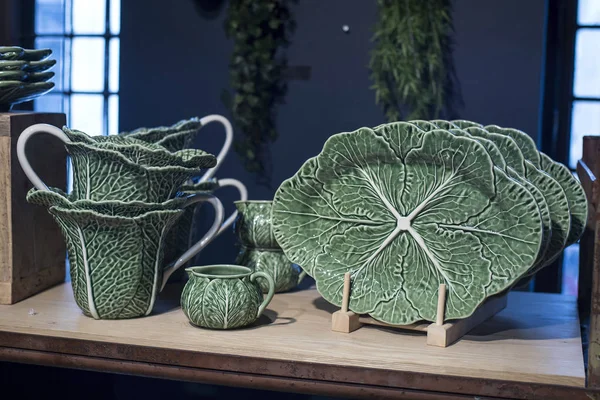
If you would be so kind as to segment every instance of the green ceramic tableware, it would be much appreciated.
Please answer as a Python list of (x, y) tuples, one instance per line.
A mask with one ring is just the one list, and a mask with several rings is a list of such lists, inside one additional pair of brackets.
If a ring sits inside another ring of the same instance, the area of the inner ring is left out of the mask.
[(138, 139), (114, 135), (90, 135), (78, 130), (63, 127), (63, 131), (71, 142), (76, 146), (83, 144), (87, 149), (109, 150), (117, 152), (132, 162), (147, 167), (165, 167), (178, 166), (188, 168), (212, 168), (216, 163), (215, 156), (199, 149), (186, 149), (172, 152), (160, 145), (144, 142)]
[(45, 59), (52, 54), (52, 49), (25, 49), (21, 47), (15, 46), (0, 46), (0, 60), (13, 60), (36, 61), (41, 61)]
[(26, 62), (28, 63), (24, 66), (23, 70), (27, 72), (42, 72), (47, 70), (51, 68), (55, 65), (57, 61), (54, 59), (47, 59), (39, 61), (34, 61)]
[(28, 64), (28, 62), (23, 60), (0, 60), (0, 71), (8, 71), (23, 70)]
[[(58, 191), (52, 191), (32, 189), (26, 198), (30, 203), (49, 207), (48, 210), (60, 227), (67, 245), (70, 266), (71, 282), (75, 300), (84, 314), (95, 319), (123, 319), (145, 316), (151, 313), (158, 293), (162, 290), (169, 275), (192, 257), (214, 237), (223, 219), (222, 205), (216, 197), (209, 195), (196, 195), (181, 199), (174, 199), (160, 204), (114, 201), (97, 202), (85, 200), (73, 201)], [(201, 201), (209, 202), (215, 207), (216, 215), (215, 223), (203, 238), (180, 257), (177, 263), (165, 266), (163, 260), (165, 235), (188, 206)]]
[(273, 202), (269, 200), (247, 200), (234, 202), (238, 211), (238, 216), (234, 224), (234, 231), (240, 241), (244, 246), (252, 248), (271, 249), (281, 249), (275, 238), (271, 221), (271, 217)]
[(225, 141), (221, 149), (217, 155), (217, 163), (215, 167), (205, 172), (199, 181), (206, 181), (214, 176), (230, 149), (233, 139), (233, 131), (232, 126), (228, 119), (220, 115), (212, 114), (201, 118), (195, 117), (185, 120), (181, 120), (170, 126), (144, 127), (139, 128), (132, 131), (125, 131), (118, 134), (122, 136), (132, 137), (146, 142), (160, 145), (173, 152), (191, 147), (194, 139), (202, 127), (212, 122), (217, 122), (223, 125), (225, 129)]
[[(170, 260), (186, 248), (187, 244), (195, 241), (199, 234), (199, 227), (205, 224), (206, 214), (202, 212), (202, 206), (200, 203), (197, 207), (191, 207), (187, 209), (182, 217), (169, 233), (167, 240), (167, 247), (165, 259)], [(249, 197), (246, 186), (236, 179), (227, 178), (219, 179), (212, 178), (208, 180), (184, 185), (180, 189), (181, 194), (191, 195), (201, 193), (208, 193), (213, 194), (217, 190), (228, 187), (233, 187), (238, 191), (240, 200), (245, 200)], [(234, 222), (238, 214), (237, 208), (222, 224), (217, 235), (218, 236), (228, 229)], [(179, 281), (184, 278), (183, 269), (179, 269), (172, 277), (172, 281)], [(190, 260), (191, 264), (197, 260)]]
[(0, 71), (0, 81), (22, 81), (27, 75), (27, 73), (23, 71), (19, 70), (14, 70), (16, 71)]
[(7, 81), (0, 81), (0, 111), (9, 111), (13, 105), (22, 103), (33, 99), (47, 93), (52, 90), (54, 86), (54, 82), (31, 82), (31, 83), (19, 81), (5, 80)]
[[(255, 271), (260, 271), (268, 273), (273, 279), (275, 287), (275, 293), (286, 292), (298, 286), (306, 276), (306, 272), (302, 270), (299, 266), (289, 261), (285, 254), (282, 250), (265, 250), (254, 248), (247, 248), (242, 246), (235, 261), (236, 264), (246, 266)], [(258, 277), (258, 281), (261, 286), (263, 293), (267, 293), (269, 289), (268, 281)]]
[[(48, 190), (46, 186), (32, 169), (25, 154), (25, 145), (31, 136), (42, 132), (51, 134), (63, 141), (70, 156), (73, 167), (73, 186), (72, 195), (74, 199), (80, 200), (84, 199), (98, 201), (112, 200), (131, 201), (138, 201), (152, 203), (161, 203), (174, 196), (182, 185), (192, 177), (200, 173), (201, 168), (188, 168), (180, 166), (144, 166), (128, 158), (118, 151), (102, 148), (84, 143), (73, 143), (62, 130), (47, 124), (35, 124), (25, 129), (19, 137), (17, 144), (17, 153), (19, 161), (26, 175), (36, 188), (43, 190)], [(209, 168), (215, 165), (216, 160), (213, 155), (205, 154), (201, 160), (205, 162), (204, 166)], [(171, 153), (165, 152), (164, 157), (170, 157)]]
[[(211, 265), (209, 266), (196, 266), (185, 269), (189, 277), (181, 296), (181, 306), (184, 313), (192, 324), (199, 327), (213, 329), (234, 329), (251, 325), (259, 318), (274, 296), (274, 281), (266, 272), (255, 272), (245, 266), (233, 265)], [(256, 278), (263, 278), (268, 282), (269, 290), (265, 297)]]
[(25, 81), (23, 82), (43, 82), (47, 81), (55, 76), (55, 72), (49, 71), (47, 72), (37, 72), (27, 73), (23, 80)]
[(190, 147), (193, 140), (202, 125), (199, 117), (195, 117), (188, 119), (179, 121), (169, 126), (145, 127), (141, 127), (131, 131), (121, 131), (118, 136), (126, 136), (138, 139), (148, 143), (153, 143), (161, 145), (171, 151), (176, 151)]
[(484, 146), (472, 138), (454, 135), (443, 128), (426, 132), (404, 121), (332, 135), (327, 141), (320, 154), (307, 160), (295, 175), (282, 183), (273, 199), (272, 224), (275, 238), (290, 261), (299, 265), (316, 281), (317, 289), (326, 300), (336, 305), (341, 306), (345, 272), (351, 273), (350, 310), (390, 324), (403, 325), (423, 320), (435, 321), (437, 313), (437, 294), (441, 282), (448, 286), (445, 319), (467, 318), (488, 298), (507, 289), (534, 265), (542, 245), (543, 233), (542, 217), (534, 196), (494, 164)]

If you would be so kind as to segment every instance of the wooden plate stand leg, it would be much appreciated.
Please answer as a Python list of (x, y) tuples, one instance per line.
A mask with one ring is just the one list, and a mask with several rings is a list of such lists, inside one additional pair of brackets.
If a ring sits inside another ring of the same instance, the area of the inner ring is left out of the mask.
[(447, 347), (461, 338), (475, 327), (504, 309), (508, 303), (506, 294), (489, 298), (469, 317), (444, 323), (444, 318), (446, 298), (446, 284), (439, 285), (436, 323), (430, 323), (426, 322), (407, 325), (393, 325), (381, 322), (367, 316), (360, 315), (348, 310), (350, 290), (350, 273), (346, 273), (344, 277), (343, 297), (341, 310), (332, 313), (332, 330), (337, 332), (348, 333), (355, 331), (365, 325), (374, 325), (399, 329), (427, 332), (427, 345), (442, 347)]

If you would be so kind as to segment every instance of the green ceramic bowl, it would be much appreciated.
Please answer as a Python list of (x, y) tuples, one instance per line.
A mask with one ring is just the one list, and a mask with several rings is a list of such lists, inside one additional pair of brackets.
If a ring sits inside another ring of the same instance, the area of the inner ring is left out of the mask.
[(71, 141), (77, 145), (84, 144), (90, 148), (95, 148), (99, 150), (106, 150), (115, 151), (119, 153), (130, 161), (146, 167), (161, 167), (178, 166), (188, 168), (197, 168), (201, 169), (214, 167), (216, 164), (216, 160), (215, 156), (199, 149), (186, 149), (173, 152), (160, 145), (144, 142), (134, 138), (115, 135), (98, 135), (92, 136), (80, 131), (63, 126), (63, 131)]
[[(174, 154), (163, 149), (159, 151), (148, 150), (141, 146), (136, 147), (136, 151), (130, 154), (82, 142), (73, 142), (63, 130), (47, 124), (35, 124), (25, 129), (21, 134), (17, 143), (17, 155), (22, 168), (29, 179), (37, 189), (48, 190), (46, 186), (32, 169), (25, 151), (27, 141), (36, 134), (45, 133), (52, 135), (63, 141), (66, 149), (71, 158), (73, 169), (73, 189), (71, 195), (74, 200), (87, 200), (100, 201), (117, 200), (129, 202), (136, 201), (151, 203), (161, 203), (175, 196), (182, 185), (192, 177), (197, 175), (205, 168), (215, 166), (216, 158), (206, 153), (193, 157), (195, 167), (184, 167), (189, 160), (181, 154)], [(139, 162), (149, 153), (153, 155), (145, 160), (151, 159), (154, 165), (143, 165)]]
[(186, 120), (181, 120), (174, 124), (169, 126), (147, 127), (141, 127), (131, 131), (124, 131), (119, 133), (119, 135), (126, 136), (138, 139), (148, 143), (154, 143), (162, 146), (171, 151), (176, 151), (190, 147), (192, 141), (202, 126), (199, 117), (194, 117)]

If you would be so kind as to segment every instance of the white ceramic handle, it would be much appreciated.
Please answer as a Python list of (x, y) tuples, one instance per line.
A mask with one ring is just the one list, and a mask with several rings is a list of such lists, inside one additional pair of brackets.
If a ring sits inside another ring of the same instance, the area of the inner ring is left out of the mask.
[(49, 190), (47, 186), (33, 170), (26, 156), (25, 149), (27, 141), (34, 135), (40, 133), (47, 133), (56, 137), (65, 143), (70, 143), (71, 141), (62, 130), (52, 125), (40, 123), (41, 124), (35, 124), (25, 129), (20, 135), (17, 142), (17, 157), (24, 172), (36, 189), (41, 190)]
[[(248, 194), (246, 186), (238, 180), (230, 178), (226, 178), (224, 179), (219, 179), (219, 188), (230, 186), (235, 187), (239, 192), (241, 201), (245, 201), (248, 200)], [(236, 209), (221, 226), (217, 235), (220, 235), (223, 231), (231, 226), (234, 222), (238, 214), (237, 207)]]
[(198, 253), (218, 235), (219, 229), (223, 222), (224, 218), (224, 209), (222, 203), (216, 196), (207, 194), (199, 194), (192, 197), (185, 207), (200, 201), (205, 201), (211, 204), (215, 209), (215, 218), (212, 226), (202, 238), (182, 255), (179, 258), (173, 265), (164, 271), (163, 276), (162, 285), (159, 291), (162, 291), (171, 274), (183, 265)]
[(200, 119), (200, 122), (203, 126), (211, 122), (219, 122), (223, 124), (225, 129), (225, 134), (226, 136), (224, 145), (221, 150), (217, 156), (217, 162), (215, 167), (211, 168), (201, 177), (200, 182), (202, 182), (212, 178), (222, 163), (229, 150), (233, 140), (233, 131), (231, 123), (225, 117), (215, 114), (211, 114), (213, 115), (208, 115)]

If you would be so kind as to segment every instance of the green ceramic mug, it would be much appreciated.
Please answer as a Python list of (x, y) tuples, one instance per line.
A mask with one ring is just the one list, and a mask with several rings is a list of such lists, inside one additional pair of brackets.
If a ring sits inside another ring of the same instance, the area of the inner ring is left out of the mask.
[(271, 220), (272, 200), (246, 200), (244, 201), (234, 201), (238, 214), (234, 224), (234, 231), (242, 245), (249, 248), (274, 249), (281, 249), (275, 238), (273, 232)]
[[(273, 298), (275, 285), (271, 276), (263, 272), (254, 272), (248, 267), (224, 264), (220, 265), (198, 266), (186, 268), (189, 278), (183, 290), (181, 297), (181, 306), (184, 313), (192, 324), (200, 327), (214, 329), (234, 329), (249, 325), (256, 321)], [(259, 277), (266, 279), (269, 285), (269, 291), (264, 299), (260, 284), (255, 280)]]

